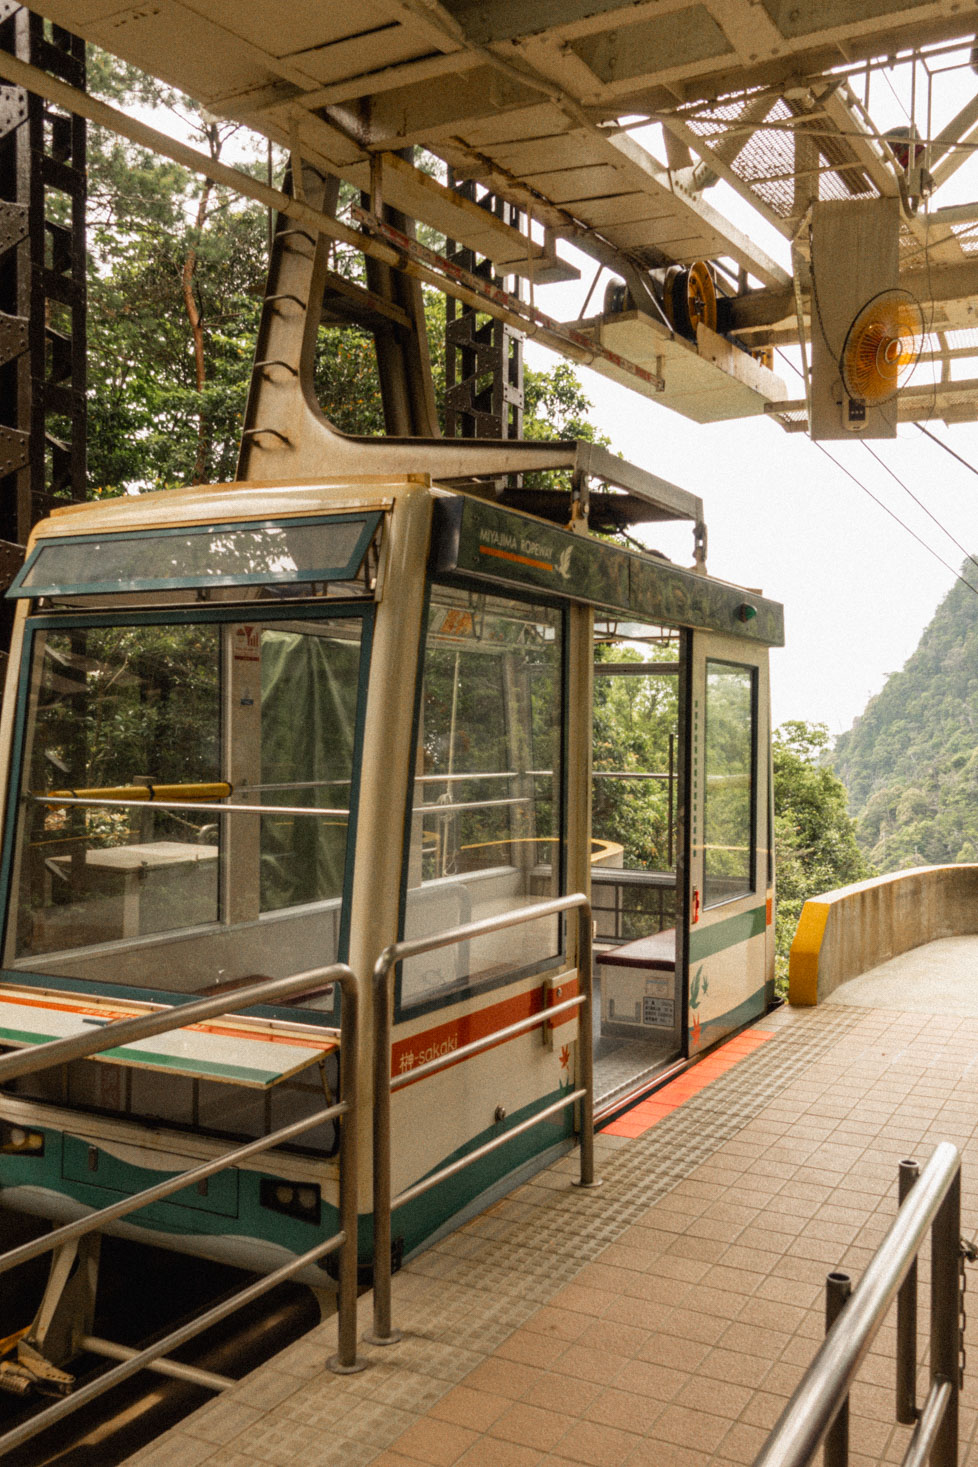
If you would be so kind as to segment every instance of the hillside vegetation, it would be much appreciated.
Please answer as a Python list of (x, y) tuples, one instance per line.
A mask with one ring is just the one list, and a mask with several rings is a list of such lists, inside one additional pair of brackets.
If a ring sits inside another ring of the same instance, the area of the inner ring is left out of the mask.
[(848, 790), (860, 845), (880, 872), (927, 864), (978, 860), (978, 598), (969, 586), (958, 580), (938, 609), (902, 671), (893, 674), (850, 731), (839, 738), (831, 761)]
[(774, 826), (777, 890), (776, 919), (776, 965), (779, 984), (786, 982), (788, 954), (804, 901), (809, 898), (876, 874), (857, 844), (853, 823), (846, 810), (846, 790), (836, 775), (823, 761), (828, 739), (826, 725), (789, 720), (774, 731), (772, 749), (775, 821)]

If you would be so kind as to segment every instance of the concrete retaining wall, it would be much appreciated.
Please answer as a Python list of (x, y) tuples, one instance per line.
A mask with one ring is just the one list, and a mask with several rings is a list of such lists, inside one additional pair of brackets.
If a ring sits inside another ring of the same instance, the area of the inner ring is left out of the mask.
[(842, 984), (894, 956), (940, 938), (978, 933), (978, 864), (959, 864), (912, 869), (867, 880), (806, 901), (789, 955), (789, 1002), (812, 1006)]

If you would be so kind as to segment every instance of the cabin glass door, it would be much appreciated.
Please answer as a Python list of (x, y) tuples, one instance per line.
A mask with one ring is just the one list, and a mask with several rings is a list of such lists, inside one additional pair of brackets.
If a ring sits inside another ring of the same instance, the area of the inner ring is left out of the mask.
[(690, 1055), (702, 1051), (763, 1012), (766, 1004), (767, 950), (766, 934), (772, 918), (772, 893), (769, 888), (768, 767), (767, 757), (768, 695), (767, 650), (714, 634), (694, 634), (690, 687), (690, 777), (689, 800), (690, 849), (688, 875), (688, 1019)]
[(599, 1102), (613, 1103), (649, 1081), (680, 1054), (682, 1041), (682, 977), (677, 961), (678, 735), (680, 644), (678, 634), (662, 628), (597, 619), (595, 626), (592, 749), (592, 823), (591, 888), (595, 927), (595, 1075)]

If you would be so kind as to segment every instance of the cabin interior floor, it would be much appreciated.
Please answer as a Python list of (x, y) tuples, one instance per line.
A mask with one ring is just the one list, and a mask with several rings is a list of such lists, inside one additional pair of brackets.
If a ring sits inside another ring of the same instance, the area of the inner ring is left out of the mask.
[[(571, 1153), (408, 1263), (394, 1279), (393, 1318), (405, 1337), (392, 1348), (363, 1346), (364, 1372), (339, 1378), (324, 1368), (335, 1347), (335, 1321), (324, 1323), (132, 1459), (142, 1467), (253, 1467), (299, 1461), (314, 1467), (732, 1467), (752, 1462), (824, 1336), (824, 1278), (838, 1268), (858, 1280), (895, 1216), (899, 1161), (909, 1156), (926, 1163), (938, 1141), (950, 1140), (963, 1152), (963, 1235), (973, 1237), (978, 1217), (978, 1018), (831, 1003), (811, 1009), (780, 1008), (727, 1044), (707, 1083), (695, 1085), (697, 1067), (675, 1082), (671, 1106), (644, 1104), (595, 1139), (600, 1188), (573, 1188), (579, 1158)], [(864, 1361), (850, 1401), (851, 1467), (900, 1462), (911, 1430), (893, 1421), (895, 1329), (889, 1319)], [(960, 1467), (978, 1467), (978, 1311), (968, 1311), (967, 1364), (961, 1402)], [(360, 1331), (369, 1328), (371, 1297), (360, 1299)], [(929, 1284), (924, 1264), (919, 1288), (924, 1312)]]
[(603, 1036), (594, 1043), (595, 1106), (598, 1113), (606, 1112), (618, 1102), (645, 1089), (679, 1057), (678, 1052), (672, 1044), (654, 1040), (613, 1038)]
[(597, 1114), (605, 1114), (630, 1097), (643, 1092), (680, 1057), (680, 1050), (670, 1039), (652, 1038), (625, 1038), (604, 1034), (601, 1027), (601, 983), (599, 969), (594, 978), (594, 1067), (595, 1109)]

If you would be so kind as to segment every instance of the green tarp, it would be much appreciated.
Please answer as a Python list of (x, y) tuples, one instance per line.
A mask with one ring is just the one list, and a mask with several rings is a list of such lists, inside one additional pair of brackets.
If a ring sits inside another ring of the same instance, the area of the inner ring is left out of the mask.
[[(304, 633), (264, 630), (261, 645), (262, 695), (262, 743), (261, 780), (263, 784), (317, 781), (311, 787), (292, 791), (267, 791), (264, 803), (344, 809), (350, 806), (360, 650), (359, 645)], [(261, 909), (267, 910), (342, 896), (347, 842), (347, 820), (341, 816), (310, 817), (264, 816), (261, 840)]]

